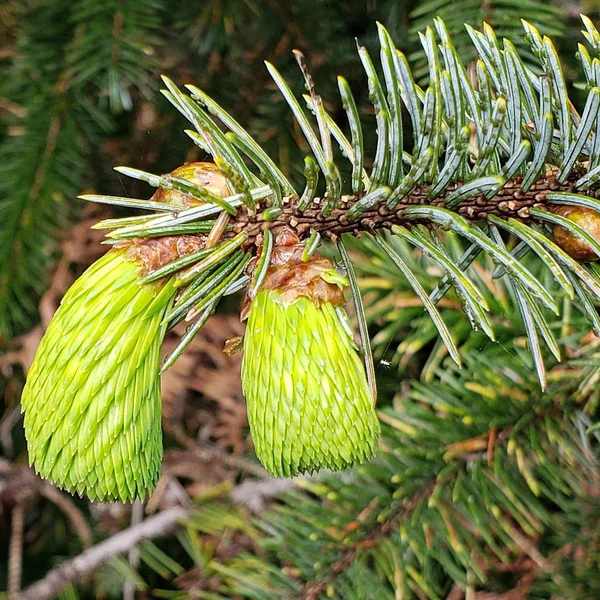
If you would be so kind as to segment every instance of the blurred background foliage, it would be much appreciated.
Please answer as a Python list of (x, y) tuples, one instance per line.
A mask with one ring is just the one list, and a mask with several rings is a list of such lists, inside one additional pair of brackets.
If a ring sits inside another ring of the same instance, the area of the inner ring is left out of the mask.
[[(100, 505), (69, 497), (35, 478), (28, 470), (18, 401), (25, 376), (41, 334), (70, 283), (105, 250), (91, 224), (118, 211), (84, 204), (75, 197), (84, 191), (141, 197), (152, 193), (115, 173), (111, 167), (123, 164), (162, 174), (183, 163), (207, 158), (183, 133), (184, 122), (159, 93), (161, 75), (203, 88), (251, 132), (286, 174), (297, 179), (303, 165), (304, 141), (262, 63), (271, 60), (298, 94), (303, 86), (291, 49), (302, 49), (330, 114), (341, 118), (341, 106), (334, 104), (337, 74), (345, 75), (361, 102), (367, 145), (375, 142), (374, 120), (368, 109), (366, 81), (356, 53), (356, 39), (376, 53), (376, 20), (386, 25), (399, 49), (408, 53), (418, 79), (426, 77), (417, 33), (441, 15), (466, 63), (473, 53), (462, 24), (479, 27), (484, 19), (526, 55), (520, 18), (525, 18), (556, 41), (575, 98), (582, 75), (575, 57), (580, 11), (597, 20), (600, 7), (595, 0), (348, 0), (204, 0), (102, 0), (4, 0), (0, 5), (0, 394), (5, 398), (0, 410), (0, 588), (9, 599), (67, 558), (143, 520), (143, 513), (162, 515), (182, 506), (188, 520), (175, 535), (165, 532), (122, 557), (113, 552), (99, 569), (87, 572), (83, 582), (62, 588), (61, 598), (294, 598), (500, 600), (600, 597), (600, 549), (597, 528), (600, 506), (595, 420), (598, 400), (597, 337), (580, 334), (575, 310), (553, 324), (566, 349), (566, 361), (549, 369), (549, 393), (539, 394), (514, 297), (480, 265), (480, 286), (499, 307), (498, 345), (472, 332), (467, 319), (450, 295), (440, 305), (465, 356), (466, 369), (456, 372), (410, 287), (374, 250), (358, 242), (354, 248), (369, 310), (380, 389), (381, 417), (385, 430), (381, 456), (371, 464), (340, 476), (290, 483), (267, 479), (253, 457), (239, 381), (239, 357), (222, 354), (223, 342), (243, 333), (235, 302), (212, 319), (181, 360), (163, 378), (164, 424), (167, 448), (160, 486), (146, 506)], [(423, 286), (432, 290), (434, 263), (406, 247)], [(166, 354), (177, 342), (166, 338)]]

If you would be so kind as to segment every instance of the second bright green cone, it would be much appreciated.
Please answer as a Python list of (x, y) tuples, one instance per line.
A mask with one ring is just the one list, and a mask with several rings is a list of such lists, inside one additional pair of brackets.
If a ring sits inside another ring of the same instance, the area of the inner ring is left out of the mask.
[(307, 261), (302, 260), (304, 245), (296, 243), (293, 235), (286, 235), (275, 247), (269, 270), (260, 291), (249, 302), (245, 310), (248, 320), (244, 341), (242, 372), (243, 389), (247, 402), (249, 422), (257, 456), (270, 474), (281, 477), (290, 477), (303, 473), (313, 473), (324, 468), (339, 470), (368, 460), (375, 452), (379, 430), (379, 425), (364, 368), (352, 339), (343, 324), (344, 278), (336, 274), (329, 260), (317, 255)]

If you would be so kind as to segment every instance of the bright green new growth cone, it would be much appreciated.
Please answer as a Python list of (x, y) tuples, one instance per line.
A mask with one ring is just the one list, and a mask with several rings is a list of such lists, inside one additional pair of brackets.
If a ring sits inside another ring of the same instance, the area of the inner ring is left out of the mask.
[(160, 351), (165, 331), (163, 317), (174, 291), (172, 282), (141, 285), (138, 281), (138, 262), (128, 259), (126, 250), (113, 249), (91, 266), (67, 292), (51, 322), (35, 356), (22, 397), (22, 406), (30, 462), (38, 473), (62, 488), (99, 501), (127, 501), (144, 496), (155, 487), (159, 475), (162, 455), (161, 408), (159, 369)]
[[(271, 475), (289, 477), (326, 468), (337, 471), (369, 460), (376, 450), (379, 426), (364, 368), (351, 337), (343, 325), (333, 303), (314, 293), (309, 284), (306, 293), (297, 290), (290, 296), (284, 288), (273, 285), (273, 289), (262, 289), (250, 303), (245, 337), (242, 370), (243, 389), (246, 398), (250, 428), (257, 456)], [(296, 276), (305, 264), (287, 265)], [(316, 282), (322, 287), (331, 285), (313, 276), (311, 286)]]

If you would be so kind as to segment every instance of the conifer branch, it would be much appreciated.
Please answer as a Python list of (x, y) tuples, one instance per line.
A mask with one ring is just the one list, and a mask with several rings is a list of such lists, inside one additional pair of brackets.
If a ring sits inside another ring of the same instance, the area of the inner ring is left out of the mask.
[[(420, 489), (410, 496), (395, 504), (386, 514), (384, 520), (366, 531), (361, 527), (361, 539), (350, 544), (345, 544), (343, 533), (339, 541), (342, 547), (346, 546), (337, 560), (329, 568), (327, 575), (321, 579), (308, 582), (303, 587), (301, 593), (295, 597), (299, 600), (317, 600), (338, 577), (346, 574), (352, 563), (359, 555), (361, 549), (372, 549), (383, 543), (386, 538), (396, 535), (402, 521), (410, 521), (413, 513), (428, 504), (436, 507), (437, 501), (433, 496), (439, 496), (439, 486), (436, 479), (443, 473), (440, 472)], [(493, 429), (479, 435), (475, 438), (462, 441), (449, 448), (445, 456), (447, 464), (454, 460), (461, 461), (470, 461), (477, 460), (480, 453), (487, 451), (487, 466), (482, 468), (484, 472), (489, 471), (489, 478), (494, 478), (492, 466), (495, 453), (505, 451), (504, 446), (510, 442), (515, 425), (512, 424), (500, 430)], [(542, 569), (551, 575), (556, 572), (531, 541), (517, 527), (511, 526), (510, 534), (516, 544), (535, 560)], [(562, 409), (555, 407), (536, 414), (534, 422), (542, 423), (546, 419), (559, 417)], [(456, 514), (460, 526), (481, 538), (481, 534), (474, 524)], [(450, 475), (443, 477), (443, 485), (452, 488), (460, 472), (452, 468)], [(564, 582), (560, 576), (556, 576), (556, 583), (562, 586)], [(354, 530), (351, 522), (347, 527), (348, 531)], [(357, 525), (362, 517), (359, 515)]]
[[(379, 229), (390, 229), (395, 225), (413, 225), (415, 220), (404, 217), (405, 210), (410, 207), (429, 206), (445, 207), (448, 197), (462, 185), (458, 183), (448, 187), (445, 194), (430, 201), (426, 188), (417, 187), (392, 209), (383, 204), (372, 207), (362, 211), (360, 217), (354, 221), (348, 219), (348, 213), (365, 195), (342, 197), (342, 204), (327, 217), (322, 215), (320, 207), (321, 200), (318, 196), (313, 199), (315, 206), (302, 211), (297, 208), (298, 198), (285, 196), (281, 214), (275, 219), (266, 221), (260, 214), (254, 216), (242, 207), (230, 234), (244, 232), (248, 238), (246, 247), (261, 246), (263, 230), (268, 229), (275, 235), (285, 229), (292, 229), (303, 240), (308, 238), (311, 231), (317, 231), (324, 237), (334, 239), (344, 233), (359, 235), (364, 232), (373, 232)], [(453, 211), (472, 222), (482, 221), (492, 216), (532, 223), (531, 208), (553, 211), (553, 204), (547, 197), (547, 193), (560, 192), (571, 193), (576, 189), (572, 180), (559, 185), (554, 174), (550, 173), (540, 179), (526, 192), (522, 191), (520, 177), (507, 182), (492, 199), (486, 198), (485, 193), (474, 194), (453, 207)]]
[[(600, 175), (599, 80), (587, 50), (579, 50), (587, 82), (587, 100), (580, 116), (569, 99), (564, 77), (553, 43), (524, 20), (525, 36), (543, 74), (537, 76), (524, 62), (510, 41), (501, 42), (487, 23), (481, 32), (466, 28), (478, 57), (474, 79), (469, 77), (442, 19), (437, 19), (420, 37), (427, 60), (429, 82), (426, 90), (416, 85), (405, 56), (396, 49), (386, 29), (379, 25), (383, 80), (365, 47), (358, 48), (374, 110), (377, 142), (373, 157), (367, 158), (353, 94), (343, 78), (338, 79), (340, 96), (348, 118), (350, 140), (327, 112), (300, 51), (294, 52), (309, 92), (304, 98), (315, 119), (312, 123), (276, 66), (267, 63), (268, 70), (294, 116), (312, 153), (305, 160), (306, 187), (301, 195), (246, 131), (218, 104), (195, 86), (187, 86), (190, 96), (165, 77), (165, 97), (198, 129), (190, 137), (212, 154), (230, 190), (218, 199), (205, 188), (170, 175), (164, 177), (120, 167), (119, 171), (163, 189), (176, 189), (205, 204), (170, 214), (160, 211), (134, 224), (104, 222), (112, 241), (174, 233), (198, 233), (198, 243), (203, 245), (202, 220), (226, 210), (231, 216), (220, 241), (224, 244), (244, 234), (243, 250), (258, 255), (267, 229), (276, 240), (290, 230), (309, 245), (312, 238), (338, 240), (343, 233), (356, 235), (386, 231), (410, 237), (406, 229), (425, 224), (430, 230), (451, 229), (502, 265), (494, 273), (509, 280), (518, 298), (541, 386), (545, 387), (545, 367), (538, 332), (557, 359), (560, 355), (559, 345), (538, 303), (558, 315), (559, 305), (543, 284), (524, 268), (519, 253), (509, 252), (497, 227), (509, 232), (533, 252), (560, 282), (568, 298), (579, 297), (583, 312), (596, 322), (591, 305), (600, 301), (600, 278), (594, 269), (580, 265), (586, 247), (596, 259), (600, 246), (593, 231), (600, 206), (595, 196)], [(480, 326), (492, 340), (496, 336), (468, 277), (453, 278), (437, 286), (436, 302), (454, 285), (475, 328)], [(437, 310), (429, 310), (450, 353), (460, 363), (460, 356)], [(352, 168), (351, 185), (342, 185), (333, 139)], [(409, 112), (414, 146), (411, 154), (403, 149), (402, 111)], [(600, 35), (589, 19), (584, 19), (585, 33), (595, 53), (600, 44)], [(565, 217), (563, 204), (587, 211), (585, 225)], [(464, 267), (441, 250), (437, 259), (455, 275)], [(151, 210), (153, 203), (94, 197), (102, 201)], [(424, 294), (413, 272), (405, 272), (419, 296)], [(411, 238), (418, 248), (427, 248), (427, 240)], [(324, 179), (325, 193), (320, 195), (319, 176)], [(204, 224), (216, 232), (212, 219)], [(246, 163), (253, 163), (258, 172), (251, 171)], [(405, 261), (393, 258), (398, 267)]]
[(37, 302), (45, 290), (49, 270), (59, 249), (60, 234), (77, 212), (72, 199), (82, 187), (87, 166), (87, 184), (91, 184), (89, 156), (92, 147), (98, 144), (101, 134), (113, 130), (112, 112), (132, 108), (131, 91), (134, 86), (147, 93), (152, 81), (150, 74), (157, 65), (153, 47), (159, 43), (155, 33), (161, 28), (159, 3), (111, 2), (97, 3), (79, 0), (68, 5), (57, 3), (17, 3), (15, 18), (20, 31), (18, 52), (4, 70), (0, 92), (15, 108), (7, 122), (11, 131), (0, 141), (0, 158), (4, 167), (0, 182), (0, 338), (8, 339), (30, 327), (37, 313)]
[(409, 519), (416, 509), (429, 498), (435, 489), (435, 482), (432, 482), (411, 497), (405, 499), (396, 506), (390, 514), (386, 516), (386, 520), (366, 533), (363, 539), (353, 544), (343, 552), (341, 557), (331, 565), (329, 572), (324, 578), (306, 583), (296, 600), (317, 600), (326, 590), (328, 585), (332, 583), (341, 574), (346, 573), (362, 548), (372, 548), (381, 542), (385, 538), (396, 533), (400, 520)]
[[(465, 370), (446, 369), (439, 374), (450, 384), (444, 387), (413, 382), (402, 398), (402, 409), (383, 408), (380, 416), (385, 425), (381, 455), (372, 463), (341, 475), (297, 480), (298, 491), (288, 491), (255, 522), (262, 536), (254, 538), (254, 529), (248, 530), (245, 516), (219, 502), (201, 508), (193, 520), (195, 531), (213, 534), (232, 523), (255, 539), (258, 549), (228, 558), (215, 559), (203, 567), (203, 577), (218, 577), (220, 593), (249, 598), (288, 598), (357, 597), (366, 586), (377, 598), (391, 599), (400, 593), (408, 597), (445, 598), (453, 584), (465, 589), (491, 589), (520, 557), (541, 565), (538, 577), (546, 595), (563, 589), (572, 567), (555, 559), (564, 551), (559, 530), (582, 536), (594, 519), (594, 509), (575, 514), (568, 507), (594, 501), (598, 455), (593, 449), (595, 434), (585, 413), (597, 400), (593, 388), (598, 369), (591, 365), (598, 351), (587, 345), (575, 361), (552, 370), (549, 377), (550, 395), (536, 393), (532, 363), (479, 352), (468, 354)], [(594, 590), (598, 578), (591, 574), (584, 590)], [(576, 552), (591, 557), (595, 549), (582, 546)], [(477, 412), (484, 397), (484, 413)], [(191, 536), (184, 547), (191, 549)]]
[[(280, 100), (267, 119), (280, 135), (288, 132), (280, 108), (290, 109), (304, 154), (304, 182), (289, 178), (288, 156), (272, 156), (223, 107), (195, 85), (179, 88), (166, 77), (164, 95), (195, 128), (185, 133), (215, 163), (190, 163), (164, 176), (121, 166), (118, 171), (157, 188), (151, 199), (88, 195), (82, 198), (144, 212), (96, 224), (106, 232), (109, 262), (100, 262), (70, 290), (32, 369), (23, 398), (29, 452), (39, 473), (90, 497), (128, 499), (152, 489), (160, 460), (161, 440), (146, 433), (160, 434), (159, 349), (166, 330), (186, 320), (190, 325), (161, 368), (170, 368), (226, 295), (247, 289), (241, 317), (260, 311), (263, 320), (246, 328), (243, 378), (256, 453), (271, 472), (292, 474), (325, 466), (338, 469), (371, 457), (379, 427), (368, 392), (375, 396), (375, 374), (383, 392), (379, 415), (384, 434), (376, 458), (340, 475), (243, 483), (226, 503), (218, 488), (202, 499), (176, 535), (183, 549), (168, 555), (130, 529), (66, 562), (24, 593), (40, 598), (140, 541), (140, 573), (127, 572), (138, 584), (149, 570), (157, 595), (176, 598), (190, 594), (263, 600), (298, 598), (459, 598), (501, 588), (508, 573), (520, 579), (515, 589), (542, 599), (573, 590), (583, 597), (598, 597), (597, 538), (598, 440), (598, 343), (600, 294), (600, 35), (591, 21), (583, 17), (585, 44), (578, 46), (585, 88), (572, 99), (554, 44), (527, 22), (525, 42), (517, 40), (514, 8), (489, 0), (481, 30), (462, 26), (474, 4), (425, 0), (412, 19), (429, 18), (433, 6), (447, 16), (419, 34), (422, 62), (409, 61), (383, 26), (378, 24), (379, 52), (359, 46), (356, 64), (364, 67), (364, 82), (336, 79), (343, 112), (333, 113), (320, 79), (310, 74), (310, 42), (294, 52), (309, 94), (297, 95), (282, 57), (265, 52)], [(27, 273), (0, 280), (0, 309), (4, 280), (13, 323), (19, 308), (35, 311), (33, 295), (15, 302), (32, 276), (43, 281), (44, 264), (37, 249), (51, 247), (59, 229), (57, 215), (81, 179), (80, 141), (86, 115), (106, 129), (106, 103), (116, 110), (129, 106), (132, 85), (147, 94), (155, 61), (151, 49), (161, 4), (131, 8), (129, 21), (114, 0), (100, 7), (76, 0), (64, 38), (78, 28), (67, 53), (68, 71), (53, 90), (53, 77), (30, 78), (44, 83), (41, 106), (20, 144), (3, 144), (0, 154), (20, 165), (21, 147), (34, 143), (40, 157), (27, 176), (0, 177), (0, 190), (20, 191), (0, 212), (29, 225), (12, 243), (0, 224), (0, 255), (34, 247)], [(232, 48), (230, 3), (216, 1), (194, 16), (201, 31), (211, 17), (215, 34), (202, 48)], [(357, 310), (368, 382), (365, 404), (372, 413), (352, 414), (363, 370), (354, 333), (345, 316), (347, 273)], [(267, 474), (257, 464), (210, 449), (199, 453), (186, 432), (165, 429), (204, 460), (215, 458), (263, 478)], [(536, 0), (522, 0), (522, 15), (546, 33), (555, 33), (553, 12)], [(74, 505), (44, 493), (65, 512), (86, 545), (91, 537)], [(304, 299), (298, 312), (278, 310), (297, 293)], [(88, 10), (109, 35), (97, 36), (87, 22)], [(345, 387), (349, 402), (322, 408)], [(277, 500), (251, 522), (246, 511)], [(178, 525), (174, 521), (152, 529), (161, 538)], [(359, 112), (357, 100), (368, 93), (372, 108)], [(156, 410), (135, 407), (147, 393)], [(50, 196), (58, 172), (63, 198)], [(296, 400), (305, 413), (282, 414)], [(276, 288), (282, 303), (263, 301)], [(342, 434), (331, 444), (334, 427), (341, 423)], [(106, 423), (124, 429), (106, 436)], [(238, 338), (227, 343), (227, 353), (240, 346)], [(414, 377), (397, 388), (398, 374)], [(356, 357), (354, 370), (339, 358)], [(36, 135), (37, 125), (54, 135)], [(338, 353), (343, 339), (351, 351)]]
[(88, 549), (73, 559), (64, 562), (49, 573), (42, 579), (23, 590), (19, 596), (23, 600), (49, 600), (57, 596), (66, 584), (94, 571), (100, 565), (119, 554), (126, 552), (142, 541), (165, 535), (177, 527), (182, 520), (189, 514), (189, 509), (177, 507), (166, 510), (120, 532)]

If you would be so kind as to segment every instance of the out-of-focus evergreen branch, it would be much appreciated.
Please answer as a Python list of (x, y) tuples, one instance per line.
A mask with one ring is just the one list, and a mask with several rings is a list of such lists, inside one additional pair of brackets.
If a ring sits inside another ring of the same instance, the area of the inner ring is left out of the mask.
[(60, 66), (63, 59), (62, 45), (69, 35), (70, 29), (66, 23), (68, 11), (55, 3), (47, 2), (35, 8), (28, 6), (21, 7), (16, 16), (26, 35), (19, 37), (20, 47), (3, 79), (2, 92), (22, 110), (10, 116), (10, 128), (0, 144), (0, 153), (4, 167), (0, 176), (0, 337), (6, 337), (28, 326), (37, 309), (37, 299), (45, 289), (49, 260), (56, 250), (56, 236), (66, 221), (69, 200), (79, 187), (83, 164), (78, 129), (65, 97), (65, 81), (60, 78)]
[(122, 553), (126, 552), (141, 542), (159, 536), (164, 536), (177, 527), (182, 520), (189, 514), (189, 510), (182, 507), (177, 507), (162, 512), (124, 530), (90, 548), (73, 560), (64, 562), (40, 581), (25, 589), (19, 597), (25, 600), (44, 600), (56, 597), (66, 584), (90, 573), (103, 563)]
[(266, 7), (260, 7), (252, 0), (210, 0), (199, 6), (189, 3), (179, 3), (173, 19), (176, 30), (189, 39), (201, 57), (212, 57), (213, 60), (221, 54), (231, 49), (237, 36), (242, 36), (241, 30), (246, 28), (250, 19), (259, 17)]
[[(133, 108), (132, 90), (136, 89), (148, 95), (155, 86), (153, 77), (157, 67), (156, 49), (163, 43), (157, 34), (162, 25), (161, 13), (166, 8), (161, 0), (145, 2), (121, 2), (117, 0), (98, 3), (88, 0), (80, 0), (72, 4), (71, 18), (74, 28), (74, 36), (65, 53), (66, 73), (72, 87), (94, 98), (98, 104), (113, 113)], [(92, 91), (85, 88), (92, 85)]]
[[(94, 171), (89, 162), (93, 146), (101, 140), (101, 132), (111, 131), (113, 126), (111, 113), (131, 106), (131, 89), (149, 90), (150, 72), (156, 67), (154, 52), (159, 40), (154, 34), (161, 25), (158, 15), (161, 8), (157, 3), (134, 4), (77, 2), (68, 6), (46, 0), (42, 2), (28, 2), (15, 9), (14, 20), (19, 31), (17, 52), (5, 68), (0, 93), (14, 110), (6, 112), (7, 131), (0, 142), (0, 154), (4, 167), (0, 176), (0, 337), (6, 338), (29, 327), (37, 311), (37, 302), (45, 289), (49, 269), (56, 254), (60, 232), (77, 211), (73, 199), (82, 186), (84, 172)], [(109, 102), (105, 102), (104, 91), (108, 94)]]
[(80, 186), (83, 167), (77, 127), (71, 116), (64, 113), (59, 100), (49, 104), (42, 99), (36, 103), (28, 106), (28, 122), (23, 132), (4, 141), (0, 148), (0, 159), (5, 166), (0, 178), (0, 334), (8, 338), (13, 331), (26, 329), (37, 310), (37, 300), (45, 290), (48, 268), (48, 259), (56, 253), (56, 237), (67, 221), (69, 200)]
[[(258, 518), (256, 525), (263, 533), (255, 542), (262, 552), (236, 554), (235, 558), (204, 558), (200, 541), (193, 532), (216, 535), (244, 516), (218, 502), (200, 509), (180, 539), (202, 573), (191, 589), (204, 598), (344, 598), (374, 597), (393, 600), (401, 592), (405, 597), (446, 598), (455, 584), (465, 591), (511, 589), (504, 574), (525, 558), (537, 565), (535, 588), (562, 595), (574, 564), (561, 558), (577, 553), (588, 569), (571, 598), (592, 597), (600, 582), (594, 570), (594, 547), (564, 547), (570, 537), (584, 539), (593, 521), (598, 459), (595, 433), (586, 432), (591, 422), (585, 413), (597, 400), (597, 393), (588, 396), (578, 382), (592, 376), (598, 367), (588, 366), (598, 354), (592, 345), (575, 361), (549, 373), (549, 393), (538, 396), (532, 363), (498, 357), (504, 352), (467, 354), (465, 371), (444, 370), (439, 374), (446, 386), (413, 383), (409, 392), (397, 396), (394, 408), (383, 408), (380, 417), (386, 425), (381, 457), (345, 475), (298, 481), (299, 491), (282, 495), (282, 503)], [(160, 597), (179, 598), (184, 591), (163, 591)]]

